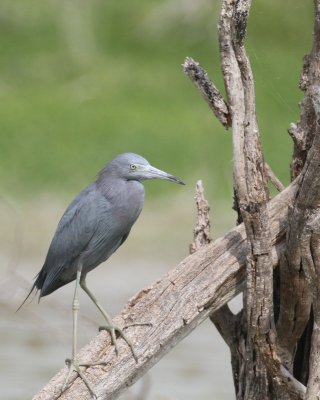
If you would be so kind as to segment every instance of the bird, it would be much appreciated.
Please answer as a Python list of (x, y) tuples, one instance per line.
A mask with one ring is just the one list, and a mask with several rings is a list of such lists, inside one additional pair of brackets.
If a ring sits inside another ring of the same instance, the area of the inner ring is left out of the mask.
[[(76, 371), (87, 387), (91, 395), (95, 397), (94, 391), (80, 367), (105, 363), (102, 361), (82, 362), (76, 359), (77, 341), (77, 318), (79, 309), (78, 290), (80, 286), (99, 310), (106, 321), (106, 325), (101, 328), (110, 332), (112, 343), (117, 354), (116, 334), (123, 338), (129, 347), (136, 361), (137, 357), (131, 342), (121, 327), (114, 324), (111, 318), (94, 295), (88, 288), (86, 282), (86, 277), (89, 272), (105, 261), (126, 241), (133, 225), (141, 213), (144, 203), (145, 190), (141, 181), (152, 179), (161, 179), (184, 185), (184, 182), (175, 176), (154, 167), (142, 156), (132, 153), (124, 153), (117, 156), (104, 166), (98, 175), (96, 180), (79, 193), (65, 211), (58, 225), (48, 250), (43, 266), (37, 275), (29, 293), (19, 308), (19, 310), (33, 292), (39, 292), (39, 299), (50, 294), (61, 287), (75, 280), (75, 286), (72, 304), (73, 316), (73, 330), (71, 358), (65, 359), (69, 369), (61, 392), (65, 391), (72, 371)], [(130, 325), (149, 325), (144, 323)]]

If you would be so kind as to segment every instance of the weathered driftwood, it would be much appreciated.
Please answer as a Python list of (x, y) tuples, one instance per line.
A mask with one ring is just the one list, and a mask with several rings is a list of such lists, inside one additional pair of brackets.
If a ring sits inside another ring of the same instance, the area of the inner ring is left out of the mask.
[[(128, 336), (132, 339), (140, 361), (136, 364), (128, 347), (119, 339), (119, 356), (115, 355), (109, 336), (106, 332), (101, 332), (85, 347), (79, 353), (79, 359), (103, 359), (109, 363), (105, 367), (98, 366), (86, 369), (86, 375), (94, 387), (99, 399), (114, 399), (140, 377), (198, 325), (241, 291), (243, 287), (247, 247), (244, 225), (239, 225), (220, 238), (189, 256), (161, 279), (139, 293), (134, 297), (116, 319), (120, 323), (144, 320), (152, 323), (153, 327), (128, 327)], [(297, 184), (295, 181), (268, 204), (270, 220), (271, 238), (273, 248), (272, 255), (273, 265), (277, 264), (281, 255), (288, 218), (288, 209), (295, 195)], [(61, 388), (67, 369), (64, 368), (35, 396), (33, 400), (72, 399), (90, 399), (89, 394), (84, 384), (74, 375), (71, 387), (61, 395)]]

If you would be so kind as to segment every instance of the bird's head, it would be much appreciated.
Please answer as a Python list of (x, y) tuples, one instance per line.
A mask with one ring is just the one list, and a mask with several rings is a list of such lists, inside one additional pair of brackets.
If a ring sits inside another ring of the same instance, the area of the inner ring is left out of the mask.
[(104, 170), (105, 171), (107, 170), (115, 176), (127, 180), (135, 180), (137, 181), (153, 179), (161, 179), (171, 181), (180, 184), (184, 185), (184, 183), (177, 177), (156, 168), (150, 165), (148, 161), (139, 155), (132, 153), (123, 153), (108, 163)]

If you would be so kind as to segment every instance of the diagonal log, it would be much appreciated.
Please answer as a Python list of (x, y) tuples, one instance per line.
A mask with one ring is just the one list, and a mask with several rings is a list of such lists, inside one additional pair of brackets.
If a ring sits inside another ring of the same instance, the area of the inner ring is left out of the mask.
[[(141, 326), (128, 328), (127, 333), (133, 342), (139, 358), (138, 364), (136, 364), (126, 344), (119, 338), (119, 355), (116, 356), (110, 342), (110, 338), (106, 332), (101, 332), (86, 346), (80, 351), (78, 357), (83, 360), (104, 359), (108, 365), (88, 368), (86, 372), (88, 378), (94, 386), (98, 399), (115, 399), (155, 364), (172, 348), (202, 322), (230, 300), (242, 290), (245, 276), (245, 267), (247, 252), (247, 243), (244, 226), (242, 224), (228, 232), (225, 236), (218, 239), (189, 256), (160, 280), (147, 287), (130, 300), (120, 316), (114, 319), (119, 323), (141, 321), (152, 322), (152, 327)], [(288, 210), (291, 205), (297, 190), (297, 180), (268, 203), (272, 249), (272, 260), (274, 267), (279, 262), (279, 258), (283, 252), (283, 245), (288, 222)], [(90, 399), (89, 393), (81, 381), (74, 376), (71, 385), (68, 390), (61, 394), (61, 389), (67, 369), (63, 368), (32, 400), (75, 399)]]

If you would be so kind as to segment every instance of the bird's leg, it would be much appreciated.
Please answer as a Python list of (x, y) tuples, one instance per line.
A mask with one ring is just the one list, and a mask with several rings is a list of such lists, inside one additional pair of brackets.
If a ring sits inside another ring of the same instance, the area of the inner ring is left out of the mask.
[(81, 268), (79, 268), (77, 272), (76, 280), (75, 289), (72, 306), (73, 316), (73, 330), (72, 351), (72, 360), (76, 359), (75, 358), (76, 353), (77, 349), (77, 335), (78, 317), (78, 313), (80, 305), (79, 303), (78, 296), (78, 290), (79, 284), (81, 277)]
[(75, 288), (72, 306), (73, 316), (73, 331), (72, 348), (72, 352), (71, 359), (66, 359), (66, 363), (69, 369), (62, 388), (62, 393), (66, 390), (68, 382), (73, 371), (76, 371), (87, 387), (92, 397), (97, 398), (89, 382), (83, 373), (80, 369), (81, 366), (87, 367), (95, 365), (107, 364), (99, 361), (95, 362), (80, 362), (76, 361), (77, 341), (77, 336), (78, 314), (79, 309), (78, 290), (79, 284), (81, 277), (81, 268), (79, 268), (77, 272)]
[(130, 348), (134, 358), (137, 363), (138, 358), (131, 341), (122, 330), (130, 326), (138, 326), (145, 325), (150, 326), (150, 323), (134, 323), (128, 324), (121, 328), (113, 323), (111, 318), (101, 305), (96, 298), (88, 288), (86, 284), (85, 275), (80, 281), (80, 286), (87, 294), (99, 310), (103, 316), (107, 323), (107, 325), (99, 327), (99, 330), (106, 330), (110, 333), (111, 337), (112, 343), (115, 347), (116, 352), (118, 355), (118, 351), (116, 339), (116, 331), (123, 338)]

